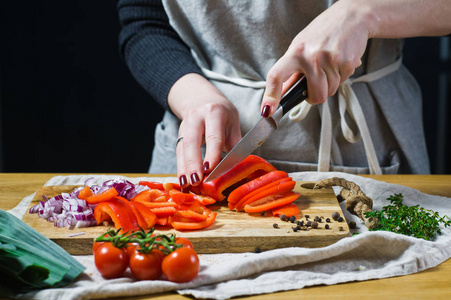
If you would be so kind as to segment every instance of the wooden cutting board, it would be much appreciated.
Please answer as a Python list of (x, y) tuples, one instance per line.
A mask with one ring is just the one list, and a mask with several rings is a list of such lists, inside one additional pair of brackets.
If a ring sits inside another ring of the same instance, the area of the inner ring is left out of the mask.
[[(198, 253), (228, 253), (255, 252), (287, 247), (304, 247), (313, 248), (326, 246), (332, 244), (345, 237), (351, 236), (346, 220), (339, 222), (333, 220), (331, 214), (336, 211), (344, 217), (335, 194), (331, 188), (316, 190), (312, 190), (313, 182), (297, 182), (294, 190), (302, 195), (295, 202), (302, 213), (296, 216), (296, 220), (306, 220), (305, 216), (309, 215), (311, 221), (316, 216), (323, 218), (317, 229), (299, 230), (295, 233), (292, 229), (296, 224), (285, 222), (271, 215), (262, 216), (258, 214), (251, 215), (243, 212), (230, 211), (225, 202), (209, 206), (210, 209), (218, 213), (215, 223), (211, 226), (203, 230), (184, 232), (177, 231), (173, 229), (157, 229), (156, 232), (165, 234), (173, 233), (190, 239)], [(70, 229), (54, 227), (53, 223), (40, 218), (35, 214), (27, 214), (23, 217), (23, 221), (59, 245), (72, 255), (86, 255), (91, 254), (93, 239), (106, 232), (109, 227), (103, 226)], [(30, 207), (42, 200), (42, 194), (50, 198), (63, 192), (71, 192), (75, 186), (47, 186), (39, 189), (31, 203)], [(331, 222), (327, 224), (325, 218), (330, 218)], [(273, 226), (274, 222), (279, 226), (276, 230)], [(330, 229), (325, 229), (325, 224), (329, 225)], [(71, 236), (78, 233), (84, 233), (80, 235)]]

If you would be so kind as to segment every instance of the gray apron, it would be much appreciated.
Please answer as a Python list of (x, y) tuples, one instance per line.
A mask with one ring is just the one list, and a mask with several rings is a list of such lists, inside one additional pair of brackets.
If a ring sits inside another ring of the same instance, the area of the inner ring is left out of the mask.
[[(282, 119), (279, 130), (274, 134), (254, 153), (266, 159), (277, 168), (288, 172), (305, 171), (339, 171), (358, 174), (421, 173), (429, 173), (429, 165), (422, 124), (421, 94), (417, 83), (401, 62), (403, 41), (395, 39), (374, 39), (369, 41), (361, 65), (352, 77), (341, 85), (337, 94), (321, 105), (299, 105)], [(223, 0), (175, 1), (167, 0), (163, 2), (171, 24), (191, 50), (193, 56), (205, 75), (237, 108), (240, 114), (240, 125), (243, 136), (260, 118), (260, 105), (264, 91), (266, 74), (278, 59), (284, 54), (294, 37), (333, 2), (324, 0), (275, 1), (268, 0), (230, 1)], [(172, 113), (166, 112), (162, 120), (156, 127), (155, 144), (149, 173), (176, 173), (176, 159), (175, 148), (180, 122)]]

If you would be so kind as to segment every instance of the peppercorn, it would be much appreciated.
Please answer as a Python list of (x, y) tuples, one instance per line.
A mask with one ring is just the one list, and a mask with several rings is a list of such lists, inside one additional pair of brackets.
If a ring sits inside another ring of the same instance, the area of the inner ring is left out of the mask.
[(339, 231), (344, 231), (344, 228), (341, 226), (338, 227)]
[(299, 226), (303, 226), (304, 225), (304, 221), (299, 221), (299, 220), (295, 223)]
[(349, 224), (349, 227), (352, 229), (356, 228), (356, 223), (353, 221), (352, 220)]
[(320, 218), (317, 216), (315, 216), (314, 221), (318, 222)]
[(332, 215), (333, 220), (337, 221), (340, 216), (341, 215), (337, 212), (333, 212)]
[(292, 229), (295, 233), (296, 232), (298, 231), (298, 227), (292, 227)]
[(325, 226), (325, 229), (329, 229), (329, 225), (327, 223)]
[(318, 227), (318, 222), (314, 221), (311, 225), (311, 226), (313, 229), (317, 229)]
[(331, 222), (330, 218), (326, 218), (326, 222), (329, 223)]
[(255, 248), (255, 253), (261, 253), (262, 252), (260, 248), (258, 247)]
[(285, 214), (283, 214), (280, 216), (280, 220), (285, 221), (286, 221), (287, 217)]
[(289, 219), (290, 222), (293, 223), (294, 223), (296, 219), (295, 216), (291, 216)]
[(309, 215), (305, 215), (306, 220), (307, 219), (311, 217)]
[(259, 213), (261, 214), (259, 215), (264, 216), (265, 215), (265, 211), (263, 211)]
[(275, 223), (273, 224), (273, 228), (277, 228), (275, 229), (279, 228), (278, 224), (276, 223)]
[(340, 217), (336, 220), (339, 222), (343, 222), (345, 220), (341, 217)]
[(307, 227), (311, 227), (312, 223), (312, 221), (308, 221), (306, 225)]

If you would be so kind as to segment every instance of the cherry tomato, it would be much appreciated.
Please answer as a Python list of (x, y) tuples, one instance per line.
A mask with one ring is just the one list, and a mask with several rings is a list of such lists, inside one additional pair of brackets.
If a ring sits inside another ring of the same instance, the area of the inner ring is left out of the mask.
[(128, 266), (129, 256), (125, 249), (120, 248), (116, 248), (112, 243), (106, 242), (97, 249), (94, 255), (94, 259), (95, 263), (97, 269), (103, 277), (107, 279), (116, 278), (120, 277), (124, 273)]
[(139, 250), (139, 244), (137, 243), (128, 243), (126, 247), (126, 250), (130, 258), (131, 258), (131, 256), (135, 253), (138, 248)]
[(94, 242), (93, 245), (92, 249), (93, 253), (93, 255), (94, 255), (97, 249), (101, 246), (105, 244), (105, 242)]
[(149, 253), (144, 253), (136, 251), (131, 255), (129, 265), (131, 271), (135, 277), (139, 280), (155, 280), (161, 277), (162, 273), (162, 263), (164, 255), (160, 250), (156, 249), (152, 249)]
[(181, 237), (177, 237), (175, 240), (176, 245), (177, 244), (181, 244), (184, 247), (190, 248), (194, 250), (194, 247), (191, 241), (186, 238)]
[(162, 270), (167, 279), (173, 282), (181, 283), (190, 281), (196, 277), (199, 271), (199, 265), (200, 267), (199, 259), (195, 251), (191, 248), (181, 247), (165, 257), (162, 264)]

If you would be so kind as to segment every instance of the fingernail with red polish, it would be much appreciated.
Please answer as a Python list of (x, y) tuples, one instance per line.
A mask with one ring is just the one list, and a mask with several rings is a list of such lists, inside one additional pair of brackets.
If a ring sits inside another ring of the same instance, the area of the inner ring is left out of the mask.
[(198, 182), (200, 181), (200, 179), (197, 173), (195, 172), (191, 174), (191, 184), (193, 185)]
[(179, 179), (180, 185), (182, 187), (187, 185), (187, 179), (185, 175), (181, 175)]
[(270, 111), (270, 107), (269, 105), (265, 105), (263, 108), (261, 115), (262, 117), (267, 118), (269, 115)]
[(209, 170), (209, 162), (208, 161), (204, 163), (203, 167), (203, 171), (204, 173)]

